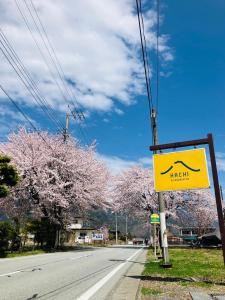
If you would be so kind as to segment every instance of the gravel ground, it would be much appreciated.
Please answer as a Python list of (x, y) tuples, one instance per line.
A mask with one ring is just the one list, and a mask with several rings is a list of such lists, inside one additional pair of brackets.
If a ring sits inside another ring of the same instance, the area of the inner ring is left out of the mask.
[[(211, 285), (207, 287), (202, 287), (198, 284), (174, 282), (164, 282), (143, 280), (142, 282), (141, 280), (140, 293), (140, 298), (141, 300), (156, 299), (163, 299), (170, 300), (168, 299), (183, 300), (187, 300), (192, 299), (189, 293), (190, 289), (196, 289), (201, 290), (209, 294), (214, 295), (224, 295), (225, 293), (225, 286), (215, 285)], [(142, 290), (145, 290), (147, 294), (148, 290), (146, 289), (149, 289), (150, 294), (143, 295)]]

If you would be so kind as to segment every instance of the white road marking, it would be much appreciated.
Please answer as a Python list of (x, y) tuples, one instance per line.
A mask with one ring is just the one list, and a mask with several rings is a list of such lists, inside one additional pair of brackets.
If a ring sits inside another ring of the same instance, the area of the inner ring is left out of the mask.
[(88, 254), (90, 255), (78, 256), (80, 257), (69, 258), (72, 260), (76, 260), (82, 258), (93, 256), (93, 254)]
[(9, 276), (13, 274), (20, 273), (22, 271), (17, 271), (13, 272), (4, 274), (1, 274), (0, 277), (7, 276)]
[(79, 297), (78, 296), (77, 300), (89, 300), (104, 284), (112, 277), (128, 262), (141, 251), (143, 250), (141, 249), (140, 249), (137, 251), (132, 255), (125, 261), (123, 262), (119, 265), (103, 278), (94, 285)]
[[(20, 273), (27, 269), (32, 268), (32, 266), (30, 267), (28, 267), (22, 270), (18, 270), (13, 272), (2, 274), (0, 274), (0, 277), (5, 277), (15, 274)], [(77, 257), (71, 258), (67, 258), (70, 260), (75, 260), (91, 256), (93, 255), (91, 254), (87, 255), (85, 255)], [(54, 263), (54, 262), (55, 261), (51, 262)], [(63, 259), (62, 261), (64, 261)]]

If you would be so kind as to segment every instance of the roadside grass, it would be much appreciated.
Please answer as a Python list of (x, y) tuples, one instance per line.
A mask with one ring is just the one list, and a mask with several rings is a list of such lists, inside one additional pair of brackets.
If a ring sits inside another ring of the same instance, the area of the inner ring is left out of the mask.
[(0, 258), (9, 258), (23, 256), (33, 255), (49, 253), (62, 252), (72, 251), (82, 249), (84, 249), (84, 247), (81, 248), (80, 246), (64, 246), (60, 248), (56, 249), (40, 248), (33, 249), (33, 247), (31, 246), (27, 246), (17, 251), (6, 251), (2, 253), (0, 251)]
[(163, 293), (159, 290), (151, 288), (147, 288), (143, 287), (141, 288), (141, 292), (144, 296), (149, 295), (153, 295), (155, 296), (160, 294)]
[(182, 282), (178, 282), (178, 284), (184, 287), (188, 287), (186, 288), (190, 287), (203, 288), (211, 288), (215, 285), (214, 284), (205, 282), (186, 282), (180, 281)]
[[(225, 269), (223, 263), (222, 251), (217, 249), (170, 249), (170, 258), (173, 266), (169, 269), (165, 269), (160, 266), (161, 262), (154, 262), (154, 258), (152, 250), (149, 250), (148, 255), (148, 259), (143, 272), (143, 275), (149, 276), (172, 277), (181, 278), (185, 280), (187, 278), (194, 278), (200, 281), (204, 281), (223, 282), (225, 285)], [(197, 282), (194, 284), (199, 285), (204, 284), (207, 286), (207, 283)], [(188, 282), (182, 282), (181, 285), (189, 284), (193, 284)]]
[(0, 258), (9, 258), (21, 256), (35, 255), (40, 254), (46, 253), (48, 252), (42, 249), (38, 249), (36, 250), (32, 250), (18, 251), (10, 252), (8, 251), (4, 253), (0, 253)]

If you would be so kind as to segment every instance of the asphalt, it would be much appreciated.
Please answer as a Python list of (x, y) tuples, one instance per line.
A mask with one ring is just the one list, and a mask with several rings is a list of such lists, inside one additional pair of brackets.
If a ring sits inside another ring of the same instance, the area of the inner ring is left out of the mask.
[[(81, 300), (96, 299), (110, 299), (114, 295), (113, 299), (117, 299), (117, 293), (120, 294), (122, 290), (123, 297), (118, 297), (118, 299), (136, 299), (129, 296), (125, 296), (129, 293), (135, 296), (138, 288), (138, 282), (130, 284), (128, 280), (133, 280), (133, 276), (126, 276), (133, 267), (133, 274), (140, 275), (144, 262), (144, 257), (145, 249), (134, 247), (113, 247), (111, 248), (92, 248), (74, 251), (13, 258), (4, 259), (0, 259), (0, 300), (6, 300), (59, 299), (68, 300), (73, 299)], [(125, 282), (124, 286), (121, 282)]]

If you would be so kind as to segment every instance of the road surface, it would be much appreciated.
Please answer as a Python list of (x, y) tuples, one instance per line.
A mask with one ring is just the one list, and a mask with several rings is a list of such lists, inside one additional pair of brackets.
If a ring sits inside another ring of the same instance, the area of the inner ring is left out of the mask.
[(23, 300), (40, 299), (69, 300), (108, 299), (108, 296), (119, 282), (123, 276), (135, 261), (144, 249), (132, 247), (116, 247), (114, 248), (91, 248), (67, 252), (12, 258), (4, 259), (0, 259), (0, 300)]

